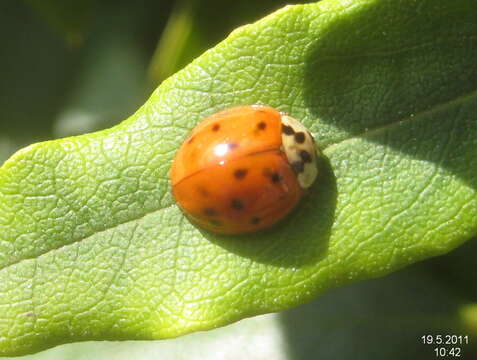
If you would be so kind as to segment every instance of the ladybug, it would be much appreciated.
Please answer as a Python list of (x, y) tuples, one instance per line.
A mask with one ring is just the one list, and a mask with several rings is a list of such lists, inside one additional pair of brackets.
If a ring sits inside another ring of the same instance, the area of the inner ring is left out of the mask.
[(217, 113), (207, 118), (196, 126), (177, 152), (172, 165), (171, 176), (173, 194), (178, 204), (190, 220), (206, 230), (222, 234), (237, 234), (257, 231), (273, 225), (290, 213), (317, 177), (317, 154), (312, 136), (302, 124), (293, 118), (270, 107), (259, 105), (250, 105), (231, 108)]

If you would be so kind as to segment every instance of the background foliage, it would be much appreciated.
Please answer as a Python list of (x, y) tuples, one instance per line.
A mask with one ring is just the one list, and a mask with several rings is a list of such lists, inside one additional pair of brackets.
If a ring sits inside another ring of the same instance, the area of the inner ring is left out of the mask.
[[(203, 2), (187, 1), (169, 2), (165, 1), (117, 2), (33, 0), (25, 2), (3, 2), (0, 6), (0, 35), (4, 55), (0, 57), (3, 80), (0, 84), (0, 161), (5, 160), (17, 149), (33, 142), (93, 131), (111, 126), (134, 112), (161, 81), (220, 40), (239, 25), (253, 21), (285, 4), (279, 1), (245, 1), (233, 3), (211, 0), (206, 7)], [(163, 359), (223, 359), (242, 359), (247, 351), (247, 358), (309, 359), (312, 353), (316, 358), (360, 359), (434, 358), (431, 347), (420, 344), (420, 336), (430, 333), (466, 333), (473, 336), (477, 333), (477, 314), (474, 261), (477, 250), (474, 240), (448, 255), (414, 265), (405, 270), (382, 279), (369, 281), (333, 291), (306, 305), (278, 314), (249, 319), (225, 328), (161, 342), (91, 343), (66, 345), (34, 355), (24, 357), (31, 359), (85, 359), (130, 358), (147, 359), (159, 356)], [(477, 357), (475, 343), (462, 348), (466, 358)]]

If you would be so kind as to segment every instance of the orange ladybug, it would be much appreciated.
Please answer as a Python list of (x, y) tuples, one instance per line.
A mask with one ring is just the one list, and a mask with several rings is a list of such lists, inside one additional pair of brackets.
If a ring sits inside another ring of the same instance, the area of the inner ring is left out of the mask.
[(173, 161), (171, 175), (174, 196), (178, 204), (192, 222), (207, 230), (222, 234), (236, 234), (256, 231), (269, 227), (285, 217), (297, 204), (307, 188), (311, 186), (317, 177), (316, 150), (312, 136), (302, 124), (293, 118), (270, 107), (258, 105), (251, 105), (231, 108), (212, 115), (196, 126), (180, 148)]

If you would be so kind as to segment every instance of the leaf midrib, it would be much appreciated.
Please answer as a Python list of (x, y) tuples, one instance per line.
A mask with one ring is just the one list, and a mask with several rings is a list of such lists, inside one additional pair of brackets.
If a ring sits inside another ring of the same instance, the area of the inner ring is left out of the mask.
[(396, 120), (387, 124), (376, 127), (354, 135), (331, 144), (321, 150), (328, 156), (332, 155), (335, 150), (340, 146), (347, 143), (361, 138), (373, 136), (389, 129), (395, 126), (419, 120), (424, 117), (427, 117), (435, 113), (445, 110), (454, 106), (462, 104), (475, 98), (477, 99), (477, 89), (444, 102), (436, 104), (426, 109), (401, 119)]
[[(418, 120), (423, 117), (439, 112), (456, 105), (462, 104), (475, 98), (477, 98), (477, 89), (444, 102), (440, 103), (420, 112), (395, 121), (352, 136), (331, 144), (321, 150), (328, 158), (332, 155), (334, 151), (344, 144), (351, 142), (358, 139), (375, 135), (385, 131), (395, 126)], [(177, 204), (173, 203), (164, 207), (145, 213), (138, 217), (119, 223), (83, 238), (78, 239), (70, 243), (64, 244), (58, 247), (49, 249), (42, 253), (37, 254), (36, 256), (26, 257), (13, 262), (6, 265), (0, 269), (1, 272), (22, 262), (35, 259), (54, 251), (60, 250), (69, 246), (73, 246), (94, 236), (111, 230), (123, 225), (134, 221), (138, 221), (149, 215), (174, 207)]]

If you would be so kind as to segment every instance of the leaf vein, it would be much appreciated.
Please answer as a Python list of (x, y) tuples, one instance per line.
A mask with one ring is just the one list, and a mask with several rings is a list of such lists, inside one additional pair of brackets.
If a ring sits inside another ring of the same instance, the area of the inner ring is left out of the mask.
[(378, 126), (374, 128), (349, 137), (333, 143), (322, 149), (323, 153), (329, 156), (340, 146), (347, 143), (361, 138), (374, 136), (375, 135), (388, 130), (391, 128), (413, 121), (417, 121), (424, 117), (426, 117), (438, 112), (443, 111), (453, 106), (460, 105), (473, 100), (477, 100), (477, 89), (457, 97), (435, 105), (419, 112), (414, 115), (414, 113), (406, 117), (381, 126)]

